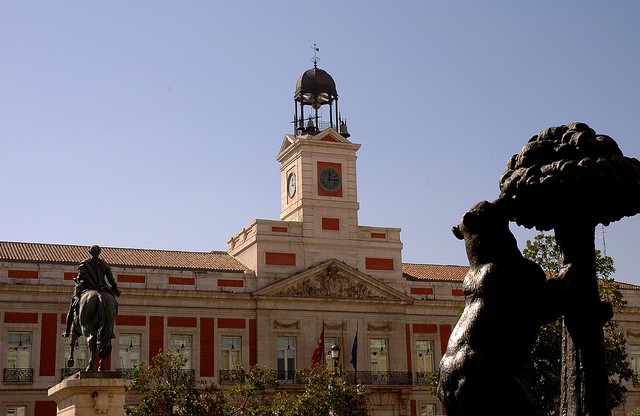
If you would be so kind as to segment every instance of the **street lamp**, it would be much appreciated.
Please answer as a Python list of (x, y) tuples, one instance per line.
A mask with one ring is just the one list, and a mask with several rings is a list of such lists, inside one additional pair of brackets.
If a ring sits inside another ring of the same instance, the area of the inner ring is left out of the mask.
[(331, 356), (333, 360), (334, 376), (339, 376), (338, 367), (338, 360), (340, 356), (340, 347), (336, 344), (334, 343), (331, 347)]

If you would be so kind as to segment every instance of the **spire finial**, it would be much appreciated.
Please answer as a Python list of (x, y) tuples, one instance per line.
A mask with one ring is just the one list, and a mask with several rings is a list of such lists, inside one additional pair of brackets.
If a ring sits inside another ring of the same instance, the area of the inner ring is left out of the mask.
[(317, 55), (317, 52), (319, 52), (319, 48), (317, 46), (315, 42), (312, 47), (313, 51), (314, 51), (314, 55), (312, 59), (312, 61), (314, 65), (314, 67), (317, 67), (317, 63), (319, 59)]

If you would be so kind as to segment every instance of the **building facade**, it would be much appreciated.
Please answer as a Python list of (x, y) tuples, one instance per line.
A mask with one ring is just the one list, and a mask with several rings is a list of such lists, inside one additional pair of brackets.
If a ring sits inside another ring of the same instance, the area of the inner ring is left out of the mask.
[[(402, 415), (427, 416), (443, 414), (426, 376), (436, 369), (464, 301), (461, 283), (468, 267), (402, 263), (402, 245), (399, 228), (359, 225), (356, 162), (359, 145), (350, 141), (345, 123), (338, 116), (338, 97), (332, 77), (315, 65), (298, 79), (295, 96), (296, 116), (294, 133), (285, 135), (277, 156), (281, 171), (280, 220), (254, 220), (228, 240), (225, 252), (187, 252), (103, 247), (101, 257), (109, 263), (121, 292), (113, 351), (106, 369), (128, 371), (141, 361), (148, 361), (161, 350), (181, 350), (188, 358), (186, 366), (198, 379), (226, 385), (243, 379), (237, 365), (247, 368), (257, 364), (275, 369), (283, 385), (296, 386), (298, 369), (310, 366), (320, 335), (324, 334), (325, 362), (331, 366), (330, 351), (332, 344), (341, 349), (338, 365), (344, 378), (363, 381), (372, 416)], [(88, 256), (89, 247), (38, 243), (0, 242), (0, 301), (2, 384), (0, 388), (0, 411), (7, 416), (55, 415), (57, 406), (47, 396), (47, 388), (85, 366), (87, 355), (83, 341), (75, 350), (76, 364), (68, 369), (69, 341), (61, 337), (79, 263)], [(623, 316), (616, 316), (628, 338), (630, 359), (636, 373), (640, 362), (640, 293), (634, 285), (622, 285), (629, 305)], [(640, 390), (631, 383), (627, 406), (615, 414), (623, 414), (640, 405)], [(328, 122), (321, 120), (320, 109), (329, 113)]]

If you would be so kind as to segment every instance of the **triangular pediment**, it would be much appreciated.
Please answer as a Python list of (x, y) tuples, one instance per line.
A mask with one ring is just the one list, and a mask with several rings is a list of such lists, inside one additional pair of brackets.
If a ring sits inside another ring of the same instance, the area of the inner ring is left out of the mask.
[[(279, 151), (279, 155), (281, 154), (287, 149), (294, 144), (297, 139), (298, 138), (294, 135), (287, 134), (284, 138)], [(279, 156), (276, 158), (279, 159)]]
[(328, 128), (313, 136), (312, 136), (311, 140), (332, 142), (343, 143), (351, 144), (351, 142), (332, 128)]
[(300, 141), (313, 141), (328, 142), (348, 144), (353, 144), (338, 132), (332, 128), (328, 128), (314, 135), (309, 134), (301, 135), (286, 134), (284, 138), (279, 151), (279, 156), (275, 159), (279, 160), (281, 155), (297, 142)]
[(334, 259), (323, 263), (313, 268), (297, 274), (254, 292), (253, 296), (313, 298), (349, 299), (407, 302), (413, 301), (410, 297), (371, 277), (351, 267), (340, 261)]

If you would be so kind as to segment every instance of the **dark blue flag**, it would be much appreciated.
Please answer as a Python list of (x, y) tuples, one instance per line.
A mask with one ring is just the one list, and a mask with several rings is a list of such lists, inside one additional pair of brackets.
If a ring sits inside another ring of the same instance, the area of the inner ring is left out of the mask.
[(358, 342), (358, 331), (356, 331), (356, 334), (354, 338), (351, 355), (351, 360), (350, 362), (354, 368), (354, 371), (357, 372), (357, 362)]

